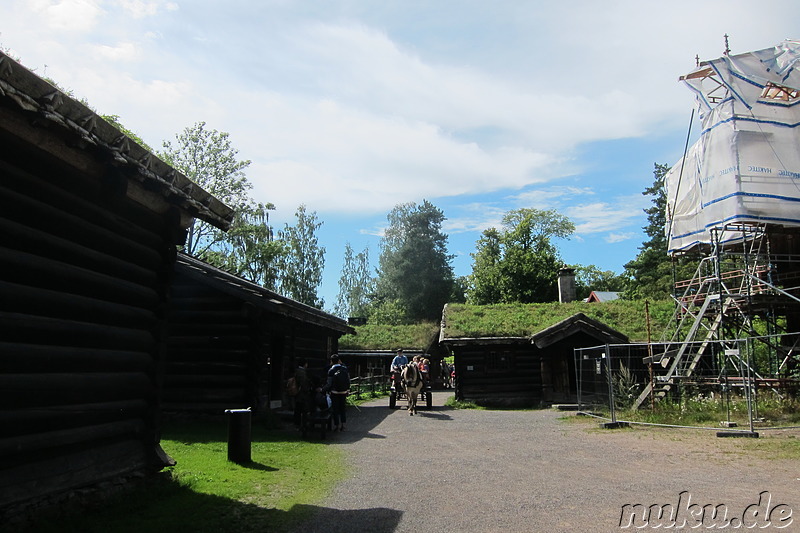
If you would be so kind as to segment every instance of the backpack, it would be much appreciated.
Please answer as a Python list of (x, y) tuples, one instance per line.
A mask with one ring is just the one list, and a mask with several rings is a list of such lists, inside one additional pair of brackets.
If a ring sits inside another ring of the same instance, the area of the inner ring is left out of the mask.
[(287, 395), (291, 396), (295, 396), (298, 394), (299, 390), (295, 377), (290, 377), (286, 383), (286, 389)]
[(339, 365), (334, 371), (332, 378), (331, 386), (332, 390), (341, 392), (350, 389), (350, 379), (349, 374), (345, 366)]

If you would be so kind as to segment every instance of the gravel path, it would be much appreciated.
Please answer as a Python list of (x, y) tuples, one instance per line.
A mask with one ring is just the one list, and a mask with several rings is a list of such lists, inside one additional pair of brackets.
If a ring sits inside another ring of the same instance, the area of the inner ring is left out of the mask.
[[(740, 517), (749, 505), (758, 503), (762, 490), (771, 494), (770, 510), (783, 503), (793, 513), (792, 524), (781, 531), (800, 531), (800, 470), (797, 463), (780, 457), (779, 446), (800, 446), (800, 431), (763, 434), (761, 439), (717, 438), (713, 431), (640, 428), (625, 430), (601, 430), (596, 422), (554, 411), (499, 411), (453, 410), (442, 406), (451, 393), (434, 393), (434, 409), (410, 418), (405, 410), (389, 410), (385, 398), (348, 410), (348, 431), (327, 437), (331, 445), (345, 449), (352, 475), (340, 484), (334, 494), (314, 508), (312, 518), (296, 530), (303, 533), (324, 532), (589, 532), (618, 531), (623, 504), (678, 505), (680, 493), (687, 490), (693, 504), (727, 505), (728, 517)], [(781, 524), (776, 510), (770, 530)]]

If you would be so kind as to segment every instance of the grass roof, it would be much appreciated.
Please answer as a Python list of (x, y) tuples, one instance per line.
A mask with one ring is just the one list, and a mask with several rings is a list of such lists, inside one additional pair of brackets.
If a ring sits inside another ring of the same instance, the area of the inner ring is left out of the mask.
[(421, 350), (427, 350), (432, 341), (438, 341), (439, 327), (439, 322), (426, 322), (412, 325), (391, 325), (369, 324), (362, 326), (355, 326), (356, 335), (343, 335), (339, 341), (339, 348), (343, 350), (395, 350), (399, 348)]
[[(526, 337), (541, 331), (577, 313), (582, 313), (626, 335), (633, 342), (647, 341), (647, 328), (644, 301), (615, 300), (608, 302), (586, 303), (582, 302), (530, 304), (501, 304), (480, 306), (463, 304), (449, 304), (445, 310), (444, 323), (444, 338), (509, 337)], [(673, 303), (669, 301), (650, 302), (651, 338), (657, 340), (669, 323), (674, 307)]]
[[(633, 342), (643, 342), (647, 340), (647, 330), (644, 301), (615, 300), (608, 302), (586, 303), (582, 302), (530, 304), (505, 304), (487, 305), (447, 304), (444, 315), (444, 338), (502, 337), (527, 337), (543, 330), (577, 313), (582, 313), (626, 335)], [(355, 327), (356, 335), (344, 335), (339, 342), (340, 349), (369, 350), (394, 350), (398, 348), (426, 350), (433, 339), (438, 341), (439, 323), (427, 322), (413, 325), (388, 325), (370, 324)], [(650, 305), (651, 328), (651, 340), (658, 340), (664, 330), (668, 328), (675, 305), (670, 301), (652, 301)]]

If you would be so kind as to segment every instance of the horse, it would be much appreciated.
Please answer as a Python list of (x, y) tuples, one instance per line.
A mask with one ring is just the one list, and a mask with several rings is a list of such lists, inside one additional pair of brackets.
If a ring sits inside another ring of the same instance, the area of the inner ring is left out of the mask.
[(418, 396), (423, 386), (423, 381), (420, 373), (415, 364), (409, 364), (404, 366), (401, 372), (401, 381), (405, 389), (408, 402), (408, 410), (410, 415), (412, 416), (417, 413), (416, 405)]

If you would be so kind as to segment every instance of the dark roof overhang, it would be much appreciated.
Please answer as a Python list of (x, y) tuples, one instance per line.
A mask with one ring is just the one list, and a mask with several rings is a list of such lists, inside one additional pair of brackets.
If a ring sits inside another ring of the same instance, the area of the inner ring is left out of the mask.
[(285, 297), (254, 283), (215, 267), (183, 253), (178, 253), (176, 265), (176, 271), (186, 275), (202, 283), (212, 287), (224, 293), (249, 303), (258, 309), (277, 314), (322, 327), (344, 334), (355, 334), (355, 329), (348, 325), (347, 321), (318, 309)]
[[(89, 108), (38, 76), (0, 51), (0, 131), (19, 138), (42, 151), (80, 170), (85, 174), (103, 178), (107, 177), (109, 167), (116, 169), (119, 174), (135, 185), (128, 190), (129, 197), (152, 208), (157, 203), (160, 210), (164, 210), (164, 206), (177, 206), (186, 214), (182, 226), (188, 226), (188, 217), (200, 219), (227, 231), (233, 218), (232, 209), (121, 132)], [(54, 142), (53, 135), (57, 136), (61, 142)], [(153, 196), (161, 198), (158, 202), (154, 202)]]

